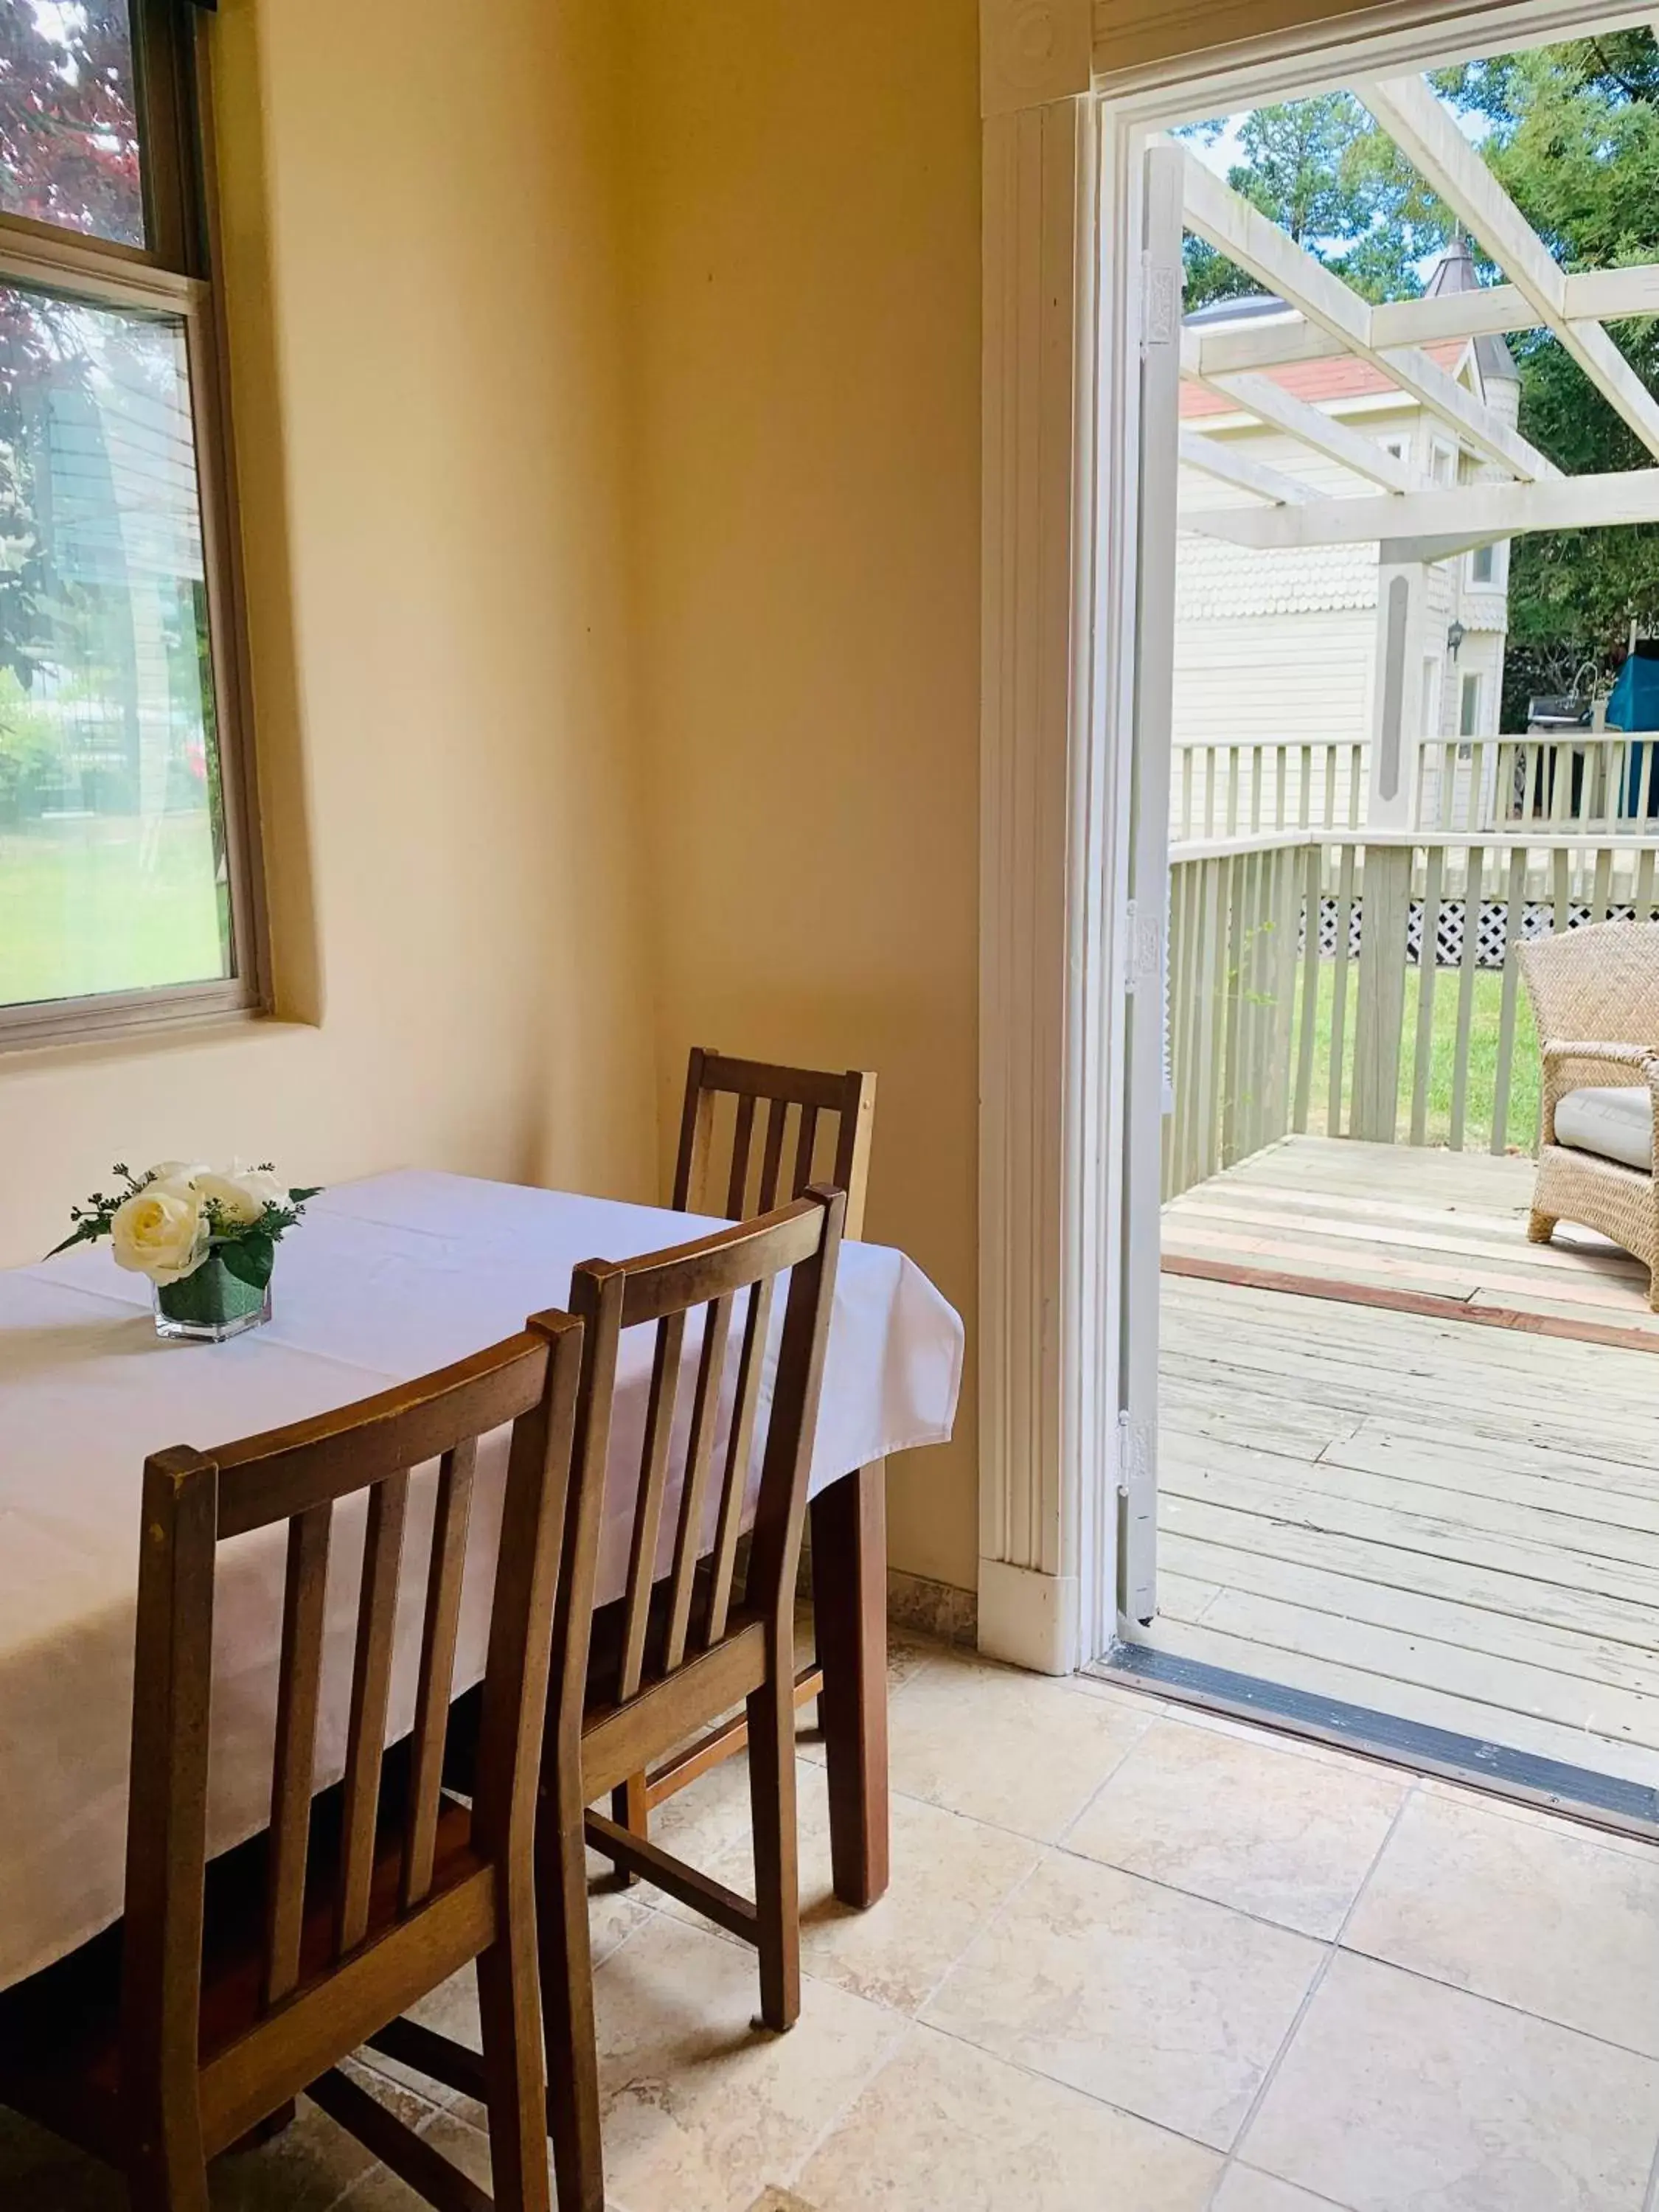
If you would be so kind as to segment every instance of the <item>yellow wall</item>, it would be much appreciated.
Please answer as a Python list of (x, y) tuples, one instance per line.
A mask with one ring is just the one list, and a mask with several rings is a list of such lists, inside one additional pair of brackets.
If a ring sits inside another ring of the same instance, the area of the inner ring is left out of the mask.
[[(629, 0), (629, 28), (635, 453), (641, 689), (662, 915), (657, 982), (665, 1105), (689, 1042), (823, 1066), (870, 1065), (880, 1074), (867, 1233), (906, 1249), (972, 1321), (975, 1261), (979, 373), (979, 147), (975, 0), (846, 0), (834, 8), (778, 7), (775, 0)], [(971, 1376), (953, 1445), (895, 1465), (890, 1488), (893, 1563), (970, 1588), (977, 1568), (975, 1431)]]
[[(0, 1160), (27, 1168), (0, 1188), (0, 1262), (35, 1255), (112, 1158), (242, 1152), (311, 1182), (410, 1161), (643, 1196), (659, 1191), (688, 1044), (880, 1072), (869, 1233), (905, 1247), (972, 1321), (975, 1267), (979, 216), (975, 0), (857, 0), (816, 11), (743, 0), (496, 0), (487, 40), (456, 36), (453, 0), (226, 0), (214, 31), (263, 787), (284, 1027), (0, 1058)], [(972, 1378), (954, 1446), (894, 1468), (891, 1554), (896, 1565), (971, 1586), (976, 1553)]]
[(653, 1039), (629, 691), (622, 478), (620, 271), (612, 216), (611, 51), (605, 11), (581, 0), (495, 0), (487, 40), (457, 36), (454, 0), (229, 0), (214, 29), (230, 304), (268, 857), (282, 1009), (297, 1022), (172, 1044), (47, 1051), (0, 1060), (0, 1261), (35, 1257), (112, 1159), (239, 1152), (320, 1182), (405, 1161), (646, 1195), (656, 1179)]

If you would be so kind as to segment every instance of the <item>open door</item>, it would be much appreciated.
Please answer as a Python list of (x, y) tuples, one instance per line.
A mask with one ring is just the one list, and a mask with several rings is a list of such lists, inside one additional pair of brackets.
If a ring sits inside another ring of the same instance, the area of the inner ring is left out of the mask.
[(1182, 271), (1182, 155), (1178, 146), (1149, 147), (1143, 157), (1137, 557), (1131, 831), (1127, 911), (1122, 919), (1127, 1006), (1125, 1090), (1124, 1264), (1118, 1428), (1119, 1608), (1125, 1623), (1146, 1623), (1156, 1610), (1158, 1377), (1163, 1121), (1170, 1103), (1167, 1022), (1167, 916)]

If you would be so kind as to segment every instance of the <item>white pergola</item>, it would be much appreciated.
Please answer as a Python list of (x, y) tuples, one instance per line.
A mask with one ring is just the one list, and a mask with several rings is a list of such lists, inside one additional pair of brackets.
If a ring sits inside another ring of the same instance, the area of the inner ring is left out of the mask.
[[(1251, 499), (1218, 507), (1182, 507), (1179, 528), (1258, 549), (1310, 548), (1375, 542), (1379, 545), (1378, 677), (1373, 708), (1370, 820), (1380, 829), (1411, 821), (1419, 750), (1415, 686), (1404, 681), (1422, 636), (1425, 563), (1531, 531), (1659, 521), (1659, 405), (1603, 326), (1609, 319), (1659, 313), (1659, 264), (1567, 275), (1420, 76), (1358, 82), (1352, 88), (1401, 151), (1504, 273), (1506, 283), (1379, 306), (1368, 302), (1174, 140), (1158, 141), (1151, 160), (1177, 170), (1183, 222), (1294, 311), (1251, 328), (1182, 331), (1179, 373), (1241, 412), (1285, 433), (1376, 487), (1362, 495), (1328, 495), (1301, 480), (1291, 464), (1272, 469), (1196, 428), (1180, 431), (1180, 462)], [(1437, 343), (1542, 327), (1547, 328), (1655, 458), (1656, 466), (1613, 474), (1567, 477), (1424, 349)], [(1292, 394), (1264, 372), (1285, 365), (1346, 356), (1361, 359), (1427, 411), (1486, 468), (1484, 482), (1435, 485), (1376, 442)]]

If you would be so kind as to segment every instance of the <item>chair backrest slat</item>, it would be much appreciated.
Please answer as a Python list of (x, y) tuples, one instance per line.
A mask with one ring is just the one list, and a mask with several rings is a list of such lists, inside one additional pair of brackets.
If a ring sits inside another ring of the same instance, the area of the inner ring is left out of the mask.
[[(619, 1706), (685, 1662), (700, 1567), (709, 1595), (697, 1643), (711, 1650), (732, 1628), (736, 1557), (763, 1405), (768, 1407), (757, 1524), (784, 1534), (769, 1539), (761, 1589), (751, 1569), (744, 1593), (744, 1613), (793, 1600), (792, 1528), (797, 1553), (823, 1346), (827, 1340), (845, 1206), (841, 1191), (816, 1188), (793, 1204), (678, 1249), (618, 1263), (592, 1261), (573, 1271), (571, 1305), (586, 1323), (577, 1435), (570, 1560), (555, 1641), (567, 1693), (561, 1700), (561, 1729), (580, 1722), (568, 1690), (573, 1669), (588, 1670), (580, 1608), (593, 1590), (620, 1339), (629, 1327), (658, 1326), (641, 1498), (620, 1631), (612, 1701)], [(702, 1340), (684, 1452), (673, 1557), (660, 1612), (651, 1606), (658, 1534), (672, 1468), (672, 1413), (690, 1315), (702, 1311)], [(723, 1450), (712, 1553), (702, 1556), (732, 1323), (740, 1297), (744, 1304), (742, 1346)], [(787, 1301), (774, 1359), (773, 1324), (778, 1283), (788, 1278)]]
[(369, 1490), (343, 1790), (340, 1873), (337, 1917), (337, 1948), (341, 1957), (356, 1948), (367, 1930), (394, 1648), (397, 1609), (409, 1486), (407, 1471), (386, 1476)]
[(477, 1459), (477, 1440), (468, 1438), (443, 1456), (436, 1492), (412, 1747), (401, 1902), (405, 1911), (429, 1893), (441, 1795), (442, 1771), (460, 1618), (465, 1556)]
[(748, 1297), (733, 1408), (723, 1473), (702, 1637), (704, 1649), (713, 1649), (725, 1634), (730, 1610), (748, 1470), (751, 1461), (762, 1376), (774, 1295), (774, 1279), (755, 1285)]
[(813, 1162), (819, 1110), (810, 1103), (799, 1107), (799, 1125), (793, 1179), (793, 1188), (798, 1191), (805, 1189), (813, 1180)]
[(684, 1659), (705, 1517), (708, 1477), (712, 1465), (735, 1293), (716, 1298), (705, 1310), (703, 1339), (694, 1396), (675, 1547), (664, 1663), (672, 1671)]
[[(727, 1218), (740, 1219), (801, 1195), (812, 1181), (821, 1122), (832, 1116), (835, 1123), (835, 1160), (828, 1182), (846, 1194), (846, 1235), (855, 1237), (862, 1234), (875, 1097), (876, 1076), (868, 1071), (823, 1072), (732, 1059), (699, 1047), (690, 1053), (672, 1205), (680, 1211), (696, 1211), (719, 1186), (713, 1173), (715, 1101), (729, 1096), (733, 1101), (732, 1138), (723, 1208)], [(769, 1106), (763, 1158), (752, 1204), (750, 1193), (752, 1142), (757, 1104)], [(783, 1161), (787, 1118), (792, 1109), (799, 1114), (792, 1176), (784, 1188)]]
[(267, 1885), (264, 2002), (270, 2006), (288, 1995), (298, 1984), (322, 1667), (328, 1565), (333, 1504), (324, 1501), (290, 1520), (282, 1638)]
[(636, 1693), (641, 1676), (668, 1472), (674, 1413), (686, 1325), (686, 1315), (682, 1311), (665, 1315), (658, 1323), (629, 1565), (618, 1696), (623, 1699)]
[(757, 1195), (757, 1210), (763, 1214), (777, 1206), (788, 1101), (776, 1097), (769, 1102), (760, 1182)]
[[(736, 1101), (731, 1164), (725, 1210), (727, 1218), (743, 1218), (747, 1211), (746, 1199), (756, 1101), (752, 1095), (744, 1094)], [(706, 1092), (700, 1095), (712, 1105), (713, 1094)], [(684, 1201), (676, 1198), (676, 1204), (684, 1210)]]

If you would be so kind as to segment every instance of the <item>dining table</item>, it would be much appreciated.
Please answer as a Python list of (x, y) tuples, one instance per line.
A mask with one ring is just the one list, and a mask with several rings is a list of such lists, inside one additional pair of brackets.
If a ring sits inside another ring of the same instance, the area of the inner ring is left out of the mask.
[[(666, 1209), (416, 1169), (371, 1176), (320, 1193), (279, 1248), (270, 1322), (222, 1345), (160, 1338), (145, 1279), (118, 1268), (107, 1244), (89, 1245), (0, 1273), (0, 1990), (62, 1958), (122, 1912), (142, 1477), (146, 1455), (172, 1445), (214, 1446), (331, 1411), (458, 1361), (520, 1330), (529, 1316), (567, 1304), (572, 1267), (593, 1258), (617, 1261), (683, 1243), (724, 1224)], [(868, 1906), (887, 1884), (884, 1474), (887, 1455), (949, 1437), (960, 1387), (964, 1332), (957, 1315), (919, 1268), (897, 1249), (851, 1241), (841, 1251), (809, 1480), (812, 1584), (835, 1892), (848, 1905)], [(280, 1527), (223, 1543), (216, 1578), (209, 1807), (209, 1850), (228, 1850), (268, 1825), (286, 1544)], [(653, 1331), (625, 1337), (607, 1473), (598, 1601), (622, 1594), (650, 1381)], [(329, 1579), (316, 1788), (341, 1775), (361, 1557), (344, 1508)], [(453, 1689), (458, 1698), (482, 1677), (506, 1462), (505, 1431), (480, 1449)], [(411, 1482), (387, 1741), (409, 1732), (435, 1480), (428, 1468)]]

